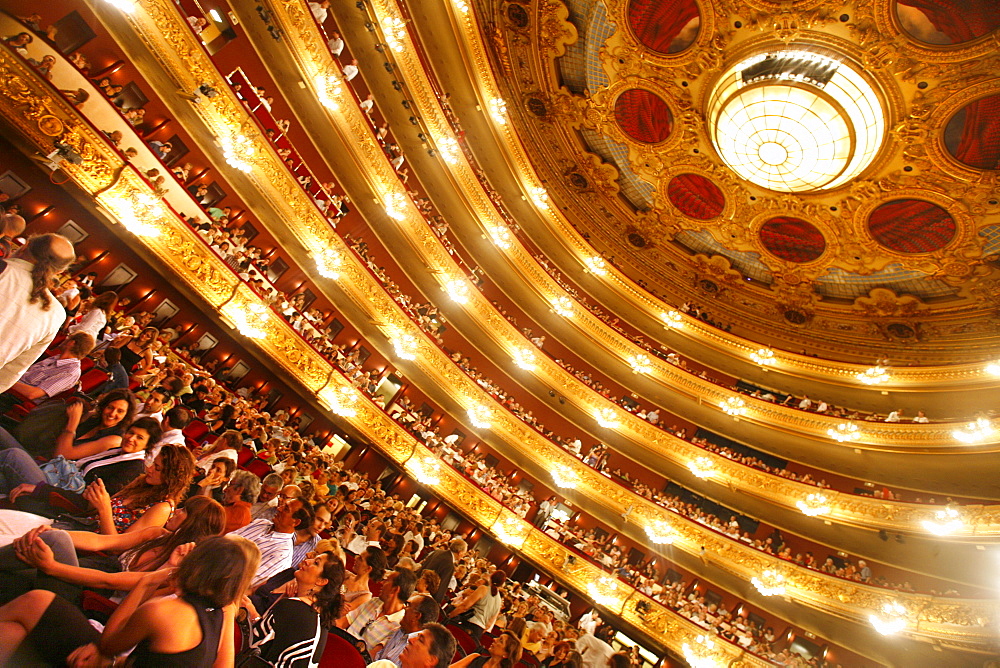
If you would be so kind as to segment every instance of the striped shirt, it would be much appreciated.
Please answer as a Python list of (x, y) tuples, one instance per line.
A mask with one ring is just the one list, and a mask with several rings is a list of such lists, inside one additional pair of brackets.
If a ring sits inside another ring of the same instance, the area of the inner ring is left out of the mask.
[(231, 533), (245, 538), (256, 544), (260, 550), (261, 554), (260, 564), (251, 585), (255, 587), (265, 582), (272, 576), (283, 570), (292, 567), (293, 533), (281, 533), (274, 531), (272, 520), (259, 519)]
[(68, 358), (50, 357), (31, 365), (20, 378), (19, 382), (42, 389), (49, 398), (73, 388), (79, 380), (81, 375), (80, 360), (72, 357)]
[(380, 644), (385, 643), (398, 628), (405, 612), (405, 607), (390, 615), (382, 615), (383, 601), (378, 598), (373, 598), (347, 614), (348, 627), (347, 632), (365, 642), (369, 650)]
[(320, 623), (319, 615), (311, 606), (296, 598), (281, 599), (265, 612), (252, 628), (251, 646), (258, 649), (262, 658), (275, 668), (313, 668), (317, 666), (325, 644), (327, 633)]

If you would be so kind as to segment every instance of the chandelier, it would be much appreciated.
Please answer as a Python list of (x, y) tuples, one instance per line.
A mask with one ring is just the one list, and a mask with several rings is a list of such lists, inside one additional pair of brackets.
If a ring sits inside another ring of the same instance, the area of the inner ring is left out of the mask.
[(588, 271), (593, 274), (599, 276), (605, 276), (607, 273), (607, 266), (605, 260), (598, 256), (590, 256), (585, 258), (584, 263)]
[(1000, 376), (1000, 361), (989, 362), (984, 368), (984, 371), (989, 374), (996, 376)]
[(432, 458), (428, 457), (413, 458), (408, 464), (408, 467), (418, 482), (426, 486), (435, 486), (441, 483), (440, 476), (441, 470), (439, 462)]
[(830, 513), (831, 509), (827, 496), (820, 493), (810, 493), (802, 500), (795, 502), (798, 509), (806, 515), (811, 517)]
[(315, 84), (319, 101), (325, 106), (334, 111), (340, 110), (339, 99), (343, 93), (342, 78), (337, 74), (321, 74), (316, 77)]
[(400, 221), (405, 220), (405, 213), (404, 208), (406, 204), (406, 198), (404, 194), (399, 192), (390, 192), (385, 195), (384, 200), (384, 207), (387, 215), (395, 220)]
[(873, 614), (869, 616), (869, 620), (876, 631), (885, 636), (892, 635), (900, 632), (906, 628), (907, 622), (907, 612), (904, 606), (895, 601), (889, 601), (882, 604), (882, 611), (880, 615)]
[(263, 328), (269, 319), (268, 308), (262, 304), (256, 303), (250, 303), (246, 305), (246, 311), (231, 309), (230, 316), (235, 324), (237, 330), (245, 337), (258, 340), (266, 337), (266, 332)]
[(438, 140), (436, 144), (438, 152), (446, 163), (453, 165), (457, 163), (460, 150), (458, 143), (453, 137), (447, 136)]
[(491, 428), (492, 411), (487, 407), (479, 403), (475, 403), (467, 409), (467, 414), (474, 427), (481, 429), (487, 429)]
[(499, 518), (491, 528), (492, 532), (496, 535), (499, 540), (508, 546), (516, 549), (522, 546), (527, 533), (524, 522), (513, 516), (505, 515)]
[(551, 474), (554, 482), (558, 487), (566, 489), (575, 489), (580, 480), (579, 476), (571, 466), (558, 462), (552, 462)]
[(786, 588), (785, 583), (786, 579), (784, 575), (773, 569), (766, 569), (758, 576), (751, 577), (751, 582), (756, 589), (764, 596), (779, 596), (784, 595)]
[(691, 668), (717, 668), (720, 664), (717, 659), (715, 642), (707, 635), (701, 634), (696, 637), (693, 643), (684, 642), (682, 646), (682, 652), (686, 660)]
[(150, 193), (132, 192), (128, 196), (112, 198), (116, 210), (120, 212), (116, 216), (124, 227), (131, 233), (137, 237), (152, 238), (158, 237), (161, 233), (159, 220), (165, 213), (160, 199)]
[(603, 574), (596, 580), (589, 583), (587, 587), (588, 593), (596, 604), (606, 607), (614, 607), (619, 603), (618, 592), (619, 586), (618, 582), (614, 579)]
[(856, 374), (856, 378), (862, 383), (868, 385), (877, 385), (887, 382), (889, 378), (888, 370), (884, 366), (876, 365)]
[(256, 150), (252, 140), (240, 132), (235, 131), (228, 137), (223, 137), (221, 141), (223, 152), (223, 157), (230, 166), (244, 172), (250, 172), (253, 166), (249, 160), (252, 160)]
[(688, 462), (687, 466), (692, 473), (697, 477), (703, 479), (707, 479), (716, 473), (713, 460), (706, 456), (699, 456)]
[(347, 418), (352, 418), (357, 415), (356, 404), (358, 396), (356, 392), (350, 387), (344, 386), (344, 387), (324, 389), (321, 393), (321, 397), (332, 412), (336, 415)]
[(964, 527), (964, 523), (961, 518), (959, 510), (951, 506), (948, 506), (943, 509), (935, 512), (933, 520), (924, 520), (921, 525), (929, 532), (939, 536), (951, 535), (960, 532)]
[(857, 440), (861, 437), (860, 429), (857, 425), (851, 422), (845, 422), (832, 427), (827, 430), (827, 435), (838, 442), (852, 442)]
[(136, 7), (134, 0), (105, 0), (108, 4), (122, 12), (129, 14), (134, 14)]
[(783, 50), (750, 57), (728, 69), (718, 81), (709, 100), (708, 109), (712, 141), (723, 161), (743, 179), (772, 190), (783, 192), (808, 192), (832, 189), (846, 184), (871, 164), (882, 145), (886, 130), (881, 101), (873, 88), (849, 62), (805, 50)]
[(733, 396), (725, 399), (719, 405), (722, 410), (729, 415), (736, 417), (745, 415), (746, 411), (746, 402), (740, 397)]
[(977, 418), (974, 422), (970, 422), (963, 428), (952, 431), (952, 437), (964, 444), (975, 444), (984, 442), (991, 438), (996, 432), (991, 420), (984, 418)]
[(506, 124), (506, 119), (507, 107), (505, 101), (500, 98), (491, 98), (488, 103), (489, 113), (495, 122), (501, 125)]
[(533, 186), (528, 189), (529, 195), (532, 201), (539, 209), (546, 210), (549, 208), (548, 198), (549, 199), (547, 191), (543, 188), (539, 186)]
[(339, 253), (332, 248), (328, 248), (316, 255), (316, 267), (321, 276), (329, 279), (336, 280), (340, 278), (340, 270), (343, 260)]
[(683, 317), (679, 311), (672, 310), (660, 314), (660, 318), (664, 321), (664, 323), (667, 328), (679, 328), (683, 323)]
[(469, 287), (467, 282), (461, 278), (455, 278), (447, 281), (444, 287), (445, 291), (450, 297), (454, 301), (460, 304), (466, 304), (469, 299)]
[(646, 354), (637, 354), (629, 357), (628, 362), (635, 374), (648, 374), (653, 371), (653, 367), (651, 359)]
[(530, 349), (524, 348), (516, 348), (511, 355), (514, 362), (519, 368), (530, 371), (536, 367), (536, 356)]
[(749, 354), (752, 361), (761, 366), (773, 366), (777, 362), (774, 352), (768, 348), (762, 348)]
[(647, 535), (652, 542), (658, 544), (663, 544), (672, 545), (675, 539), (675, 533), (673, 528), (669, 522), (662, 520), (653, 520), (645, 529)]
[(512, 235), (507, 227), (499, 225), (488, 226), (488, 234), (493, 243), (502, 250), (507, 250), (511, 247), (512, 241)]
[(553, 299), (551, 309), (557, 314), (563, 317), (567, 317), (568, 318), (573, 316), (573, 303), (567, 296), (559, 296)]
[(393, 51), (398, 53), (404, 50), (404, 43), (406, 36), (405, 22), (397, 17), (390, 17), (388, 16), (383, 18), (380, 24), (381, 26), (386, 45)]
[(595, 418), (600, 427), (611, 429), (617, 429), (620, 425), (619, 415), (615, 409), (609, 407), (605, 407), (597, 410), (595, 414)]
[(418, 339), (412, 334), (401, 330), (397, 330), (391, 338), (394, 350), (399, 359), (411, 361), (416, 359), (419, 344)]

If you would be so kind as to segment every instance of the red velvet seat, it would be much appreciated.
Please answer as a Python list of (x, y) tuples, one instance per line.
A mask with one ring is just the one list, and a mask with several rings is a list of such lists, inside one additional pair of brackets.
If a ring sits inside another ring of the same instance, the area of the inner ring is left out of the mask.
[(366, 663), (361, 653), (347, 640), (331, 632), (327, 638), (325, 649), (319, 663), (319, 668), (365, 668)]
[(449, 624), (446, 628), (450, 631), (455, 638), (459, 646), (465, 654), (467, 654), (475, 652), (478, 644), (474, 638), (465, 630), (453, 624)]
[(266, 462), (260, 459), (253, 459), (244, 466), (242, 468), (253, 473), (262, 479), (269, 473), (272, 471), (270, 465)]
[(202, 420), (194, 420), (185, 427), (182, 433), (186, 437), (197, 443), (200, 443), (202, 439), (208, 432), (208, 426)]
[(81, 377), (80, 382), (80, 386), (81, 390), (84, 394), (88, 394), (102, 385), (108, 380), (109, 375), (106, 371), (96, 368), (92, 368), (84, 373)]

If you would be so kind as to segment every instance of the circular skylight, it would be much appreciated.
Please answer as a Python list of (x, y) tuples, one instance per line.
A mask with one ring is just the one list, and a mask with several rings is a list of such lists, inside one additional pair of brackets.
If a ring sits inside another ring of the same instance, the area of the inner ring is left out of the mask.
[(876, 156), (885, 136), (885, 120), (880, 100), (872, 87), (849, 63), (803, 51), (780, 51), (757, 56), (743, 61), (729, 69), (716, 85), (709, 100), (708, 111), (712, 140), (722, 159), (742, 178), (769, 189), (784, 192), (805, 192), (831, 189), (843, 185), (863, 171)]

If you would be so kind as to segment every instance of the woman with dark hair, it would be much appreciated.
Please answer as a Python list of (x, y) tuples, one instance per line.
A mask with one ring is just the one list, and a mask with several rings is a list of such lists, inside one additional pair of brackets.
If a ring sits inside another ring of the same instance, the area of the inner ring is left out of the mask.
[(211, 432), (215, 434), (223, 434), (227, 431), (234, 430), (236, 423), (235, 417), (237, 410), (233, 404), (228, 403), (212, 411), (205, 418)]
[(353, 567), (354, 572), (347, 575), (344, 582), (344, 602), (341, 617), (345, 616), (351, 611), (359, 607), (371, 599), (373, 595), (370, 588), (370, 582), (380, 582), (384, 575), (387, 565), (385, 553), (379, 547), (369, 546), (355, 558)]
[(293, 668), (316, 665), (324, 650), (328, 629), (338, 615), (342, 604), (341, 588), (344, 578), (343, 562), (330, 550), (307, 558), (301, 562), (289, 587), (289, 596), (280, 599), (260, 616), (248, 598), (242, 599), (253, 625), (250, 646), (260, 651), (260, 656), (275, 668)]
[(131, 376), (141, 376), (149, 371), (153, 363), (153, 345), (160, 331), (154, 327), (147, 327), (137, 336), (124, 335), (114, 341), (113, 346), (120, 349), (122, 353), (121, 360), (122, 364)]
[[(108, 665), (118, 654), (129, 652), (129, 665), (146, 666), (208, 668), (214, 665), (232, 665), (234, 660), (233, 631), (236, 603), (248, 586), (259, 563), (260, 553), (255, 544), (239, 537), (222, 536), (208, 539), (185, 556), (177, 569), (162, 569), (145, 574), (110, 618), (102, 634), (94, 628), (80, 610), (64, 599), (44, 590), (34, 590), (0, 608), (0, 664), (8, 666), (21, 645), (29, 646), (49, 665)], [(175, 583), (176, 595), (156, 597), (156, 593), (171, 577)]]
[(0, 449), (0, 493), (7, 494), (14, 500), (22, 494), (34, 492), (37, 484), (47, 483), (62, 489), (79, 493), (97, 479), (103, 480), (110, 494), (114, 494), (143, 473), (146, 448), (159, 440), (161, 433), (160, 423), (151, 418), (140, 418), (131, 425), (122, 437), (121, 445), (97, 454), (75, 460), (57, 456), (40, 467), (29, 453), (19, 448)]
[(33, 456), (47, 460), (57, 456), (74, 460), (100, 453), (121, 445), (122, 436), (135, 415), (135, 399), (129, 390), (114, 390), (103, 395), (99, 398), (95, 409), (84, 418), (84, 401), (75, 397), (68, 399), (64, 405), (52, 403), (41, 406), (30, 413), (15, 430), (15, 436), (0, 428), (0, 447), (21, 447)]
[[(11, 544), (0, 549), (0, 571), (21, 576), (26, 565), (37, 570), (34, 587), (54, 591), (70, 601), (76, 601), (83, 588), (124, 591), (132, 589), (146, 572), (166, 567), (175, 550), (186, 545), (195, 545), (208, 538), (223, 534), (224, 512), (218, 503), (208, 497), (196, 496), (184, 502), (162, 528), (152, 527), (133, 533), (105, 535), (88, 532), (55, 530), (43, 526), (32, 530)], [(106, 554), (79, 556), (78, 552), (101, 552)]]
[[(145, 473), (112, 496), (108, 492), (102, 480), (96, 480), (87, 487), (82, 494), (76, 494), (46, 485), (39, 485), (33, 492), (20, 494), (15, 500), (16, 506), (27, 513), (58, 519), (59, 528), (90, 529), (109, 535), (120, 533), (139, 531), (148, 527), (163, 527), (176, 506), (187, 494), (194, 472), (194, 459), (187, 447), (172, 445), (164, 445)], [(39, 518), (35, 525), (45, 523)]]
[(98, 343), (101, 330), (105, 327), (112, 312), (117, 304), (117, 293), (113, 291), (106, 291), (96, 297), (84, 310), (80, 321), (69, 326), (68, 331), (69, 335), (78, 331), (88, 332)]
[(521, 660), (522, 650), (520, 640), (513, 634), (508, 631), (504, 631), (497, 636), (488, 649), (485, 655), (472, 654), (465, 660), (460, 661), (453, 665), (462, 666), (462, 668), (512, 668)]
[(468, 611), (472, 613), (467, 621), (459, 622), (459, 626), (469, 631), (470, 635), (478, 641), (485, 631), (492, 629), (500, 612), (502, 599), (499, 588), (507, 580), (506, 575), (503, 571), (497, 570), (490, 577), (488, 583), (481, 584), (467, 596), (456, 606), (450, 616), (454, 617)]

